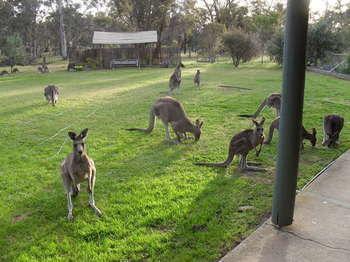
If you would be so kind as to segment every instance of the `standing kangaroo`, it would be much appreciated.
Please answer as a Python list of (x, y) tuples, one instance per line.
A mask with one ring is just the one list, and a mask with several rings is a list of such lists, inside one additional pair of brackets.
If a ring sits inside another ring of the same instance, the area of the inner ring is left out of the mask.
[[(241, 155), (239, 166), (242, 171), (265, 171), (265, 169), (247, 165), (247, 156), (250, 151), (255, 149), (257, 157), (260, 154), (263, 142), (264, 141), (263, 126), (265, 119), (263, 117), (260, 123), (254, 120), (252, 120), (255, 126), (255, 129), (247, 129), (233, 136), (230, 142), (229, 146), (229, 150), (227, 158), (224, 162), (216, 163), (195, 163), (196, 165), (214, 167), (220, 167), (227, 168), (232, 162), (235, 155)], [(256, 148), (259, 146), (258, 151)]]
[(48, 103), (51, 103), (53, 107), (57, 103), (59, 95), (59, 88), (54, 85), (48, 85), (44, 90), (44, 95)]
[(186, 67), (180, 62), (176, 67), (173, 73), (170, 77), (169, 82), (169, 93), (170, 93), (177, 88), (180, 88), (181, 80), (182, 80), (181, 75), (181, 67), (185, 68), (183, 67)]
[[(314, 147), (316, 144), (317, 140), (316, 135), (317, 133), (315, 128), (312, 128), (311, 134), (310, 132), (308, 132), (302, 125), (301, 132), (301, 149), (305, 148), (304, 147), (303, 140), (305, 139), (309, 140), (312, 146)], [(266, 144), (270, 144), (273, 137), (273, 134), (275, 129), (279, 130), (279, 127), (280, 117), (278, 117), (271, 123), (267, 140), (263, 143)]]
[(64, 188), (66, 192), (68, 204), (68, 219), (71, 220), (73, 219), (73, 208), (72, 197), (76, 197), (80, 190), (80, 183), (84, 181), (88, 182), (87, 190), (89, 195), (89, 205), (95, 212), (98, 216), (102, 215), (101, 211), (95, 206), (94, 195), (94, 188), (96, 176), (96, 169), (93, 160), (87, 155), (86, 150), (85, 143), (88, 131), (87, 127), (78, 135), (73, 132), (68, 132), (69, 136), (73, 142), (73, 152), (67, 156), (61, 165), (61, 174), (63, 181)]
[(324, 117), (324, 136), (322, 145), (325, 146), (330, 147), (334, 147), (336, 146), (340, 143), (338, 142), (340, 133), (344, 125), (344, 118), (338, 115), (328, 115)]
[(280, 116), (281, 102), (281, 94), (277, 93), (274, 93), (270, 95), (265, 99), (262, 102), (259, 106), (256, 112), (253, 114), (252, 115), (244, 114), (238, 116), (245, 117), (257, 118), (263, 109), (267, 106), (271, 108), (275, 108), (276, 112), (276, 117)]
[(167, 96), (157, 100), (151, 108), (150, 113), (149, 124), (148, 128), (144, 129), (138, 128), (130, 128), (126, 130), (131, 131), (141, 131), (147, 133), (151, 133), (155, 125), (156, 117), (160, 118), (163, 123), (165, 127), (166, 135), (166, 140), (170, 141), (169, 127), (169, 123), (171, 124), (174, 131), (177, 136), (179, 143), (181, 140), (181, 135), (187, 132), (191, 133), (195, 136), (195, 141), (199, 140), (201, 133), (201, 128), (204, 122), (201, 122), (197, 119), (194, 125), (191, 121), (187, 116), (181, 103), (172, 97)]
[(197, 71), (194, 77), (194, 84), (198, 87), (200, 87), (200, 70), (197, 70)]

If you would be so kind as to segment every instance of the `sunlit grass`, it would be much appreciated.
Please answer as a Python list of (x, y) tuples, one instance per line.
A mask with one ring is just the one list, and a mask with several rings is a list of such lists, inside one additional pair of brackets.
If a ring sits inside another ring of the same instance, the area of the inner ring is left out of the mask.
[[(187, 60), (182, 89), (173, 95), (182, 102), (191, 120), (200, 117), (204, 121), (203, 132), (200, 142), (171, 145), (164, 143), (164, 128), (159, 122), (151, 135), (123, 131), (128, 127), (146, 127), (150, 105), (167, 91), (168, 79), (172, 69), (149, 68), (143, 69), (127, 69), (70, 73), (65, 71), (65, 65), (61, 63), (49, 66), (52, 72), (48, 74), (38, 74), (33, 67), (19, 68), (22, 73), (0, 78), (0, 260), (6, 261), (47, 260), (110, 260), (213, 261), (220, 257), (254, 229), (271, 207), (272, 189), (278, 137), (276, 133), (272, 145), (264, 147), (260, 157), (250, 156), (252, 160), (259, 161), (270, 170), (266, 173), (242, 174), (236, 169), (237, 158), (229, 169), (223, 170), (193, 166), (194, 161), (222, 161), (226, 156), (229, 141), (233, 134), (252, 126), (249, 120), (236, 117), (241, 113), (252, 113), (260, 101), (270, 93), (279, 91), (281, 86), (281, 69), (273, 64), (260, 64), (257, 60), (236, 70), (228, 60), (214, 64), (198, 63)], [(317, 148), (307, 145), (302, 153), (298, 185), (299, 189), (325, 165), (345, 151), (350, 146), (348, 126), (350, 98), (349, 82), (309, 73), (307, 77), (305, 97), (304, 124), (307, 129), (316, 128), (318, 132)], [(95, 161), (97, 169), (96, 204), (104, 213), (104, 217), (99, 220), (87, 206), (87, 195), (84, 189), (74, 203), (75, 222), (69, 223), (66, 218), (66, 201), (59, 173), (59, 164), (70, 151), (71, 147), (67, 134), (68, 129), (77, 131), (89, 127), (88, 153)], [(346, 121), (339, 148), (330, 150), (321, 147), (322, 121), (324, 114), (337, 113), (343, 115)], [(59, 86), (61, 94), (58, 105), (54, 107), (47, 105), (43, 96), (43, 88), (48, 84), (55, 84)], [(198, 67), (202, 73), (202, 87), (199, 91), (193, 86), (192, 77)], [(252, 88), (246, 91), (217, 87), (221, 84)], [(266, 109), (263, 114), (267, 118), (266, 129), (274, 117), (272, 110)], [(238, 208), (245, 205), (254, 206), (251, 210), (239, 212)]]

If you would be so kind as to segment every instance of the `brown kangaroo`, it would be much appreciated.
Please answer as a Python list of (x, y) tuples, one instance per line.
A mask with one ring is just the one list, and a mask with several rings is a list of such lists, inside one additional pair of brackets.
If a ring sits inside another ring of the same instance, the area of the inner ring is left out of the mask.
[(87, 154), (86, 151), (85, 143), (88, 131), (87, 127), (78, 135), (73, 132), (68, 132), (69, 137), (73, 140), (73, 152), (67, 156), (61, 165), (61, 174), (63, 181), (64, 188), (66, 192), (68, 204), (68, 219), (71, 220), (73, 219), (73, 208), (72, 197), (77, 196), (80, 190), (80, 183), (84, 181), (88, 182), (87, 190), (89, 195), (89, 205), (95, 212), (98, 216), (102, 215), (101, 211), (96, 207), (94, 199), (94, 188), (96, 176), (96, 170), (94, 162)]
[(53, 107), (57, 103), (59, 95), (59, 88), (54, 85), (48, 85), (44, 90), (44, 95), (48, 103), (51, 103)]
[(257, 118), (263, 109), (267, 106), (271, 108), (275, 108), (276, 112), (276, 117), (280, 116), (281, 102), (281, 94), (277, 93), (274, 93), (270, 95), (268, 97), (262, 101), (257, 110), (254, 114), (250, 115), (248, 114), (244, 114), (238, 115), (241, 117), (246, 117)]
[[(247, 129), (233, 136), (230, 142), (229, 146), (229, 150), (227, 159), (223, 162), (217, 163), (194, 163), (197, 165), (213, 167), (220, 167), (227, 168), (232, 162), (235, 155), (240, 155), (241, 157), (239, 164), (240, 169), (243, 171), (265, 171), (265, 169), (247, 165), (247, 156), (250, 151), (255, 148), (257, 157), (260, 154), (263, 142), (264, 141), (263, 126), (265, 119), (263, 117), (260, 123), (254, 120), (252, 120), (255, 126), (255, 129)], [(258, 147), (259, 145), (259, 149), (256, 149)]]
[[(309, 140), (313, 148), (315, 146), (317, 141), (317, 136), (316, 138), (317, 133), (315, 128), (312, 128), (311, 134), (310, 132), (308, 132), (302, 125), (301, 132), (301, 149), (305, 148), (304, 147), (303, 140), (307, 139), (308, 140)], [(270, 144), (273, 137), (273, 134), (275, 129), (279, 130), (279, 125), (280, 117), (278, 117), (271, 123), (267, 140), (263, 143), (266, 144)]]
[(181, 140), (181, 135), (187, 132), (191, 133), (195, 136), (195, 141), (199, 141), (201, 134), (201, 128), (204, 122), (201, 122), (197, 119), (194, 125), (187, 116), (181, 103), (172, 97), (167, 96), (157, 100), (151, 108), (150, 113), (149, 124), (148, 128), (144, 129), (138, 128), (129, 128), (125, 130), (132, 131), (141, 131), (147, 133), (151, 133), (155, 125), (156, 117), (160, 118), (163, 123), (165, 127), (166, 135), (166, 140), (170, 141), (171, 140), (169, 132), (169, 123), (171, 124), (174, 131), (179, 141)]
[(173, 73), (170, 77), (169, 82), (169, 93), (170, 93), (174, 90), (178, 88), (180, 88), (181, 80), (182, 80), (181, 75), (181, 67), (184, 68), (185, 66), (180, 62), (176, 67)]
[(340, 133), (344, 125), (344, 118), (338, 115), (328, 115), (324, 117), (324, 136), (322, 145), (325, 146), (330, 147), (334, 147), (336, 146), (340, 143), (338, 142)]
[(197, 71), (194, 77), (194, 84), (198, 87), (200, 87), (200, 70), (197, 70)]

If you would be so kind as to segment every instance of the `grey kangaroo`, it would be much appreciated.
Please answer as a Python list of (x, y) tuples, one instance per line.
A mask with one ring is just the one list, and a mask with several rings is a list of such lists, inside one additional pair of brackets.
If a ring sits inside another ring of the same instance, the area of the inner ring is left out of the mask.
[(44, 95), (48, 103), (51, 103), (53, 107), (57, 103), (59, 95), (59, 88), (54, 85), (48, 85), (44, 90)]
[[(232, 138), (229, 145), (229, 150), (227, 158), (224, 162), (216, 163), (195, 163), (196, 165), (214, 167), (220, 167), (227, 168), (232, 162), (235, 155), (241, 155), (239, 166), (242, 171), (265, 171), (265, 169), (253, 166), (248, 166), (247, 160), (247, 156), (250, 151), (255, 149), (257, 157), (260, 153), (264, 139), (263, 129), (263, 125), (265, 121), (265, 118), (262, 118), (261, 122), (259, 122), (252, 120), (255, 126), (255, 129), (247, 129), (238, 133), (234, 136)], [(256, 148), (259, 147), (259, 149)]]
[(201, 135), (201, 128), (204, 122), (201, 122), (197, 119), (194, 125), (187, 116), (181, 103), (172, 97), (167, 96), (157, 100), (151, 108), (150, 113), (149, 125), (147, 129), (135, 128), (130, 128), (125, 130), (132, 131), (141, 131), (147, 133), (151, 133), (155, 125), (156, 117), (160, 118), (163, 123), (165, 127), (166, 135), (166, 140), (170, 141), (171, 140), (169, 132), (169, 123), (171, 124), (174, 131), (177, 136), (178, 141), (180, 142), (182, 137), (181, 136), (187, 132), (193, 134), (195, 138), (195, 142), (199, 140)]
[(344, 125), (344, 118), (338, 115), (328, 115), (324, 117), (324, 136), (322, 145), (325, 146), (330, 147), (334, 147), (336, 146), (340, 143), (338, 142), (340, 133)]
[(61, 174), (63, 182), (64, 188), (66, 192), (68, 204), (68, 220), (73, 220), (73, 208), (72, 197), (76, 197), (80, 190), (80, 183), (84, 181), (88, 182), (87, 190), (89, 195), (89, 205), (95, 212), (98, 216), (102, 215), (101, 211), (96, 207), (94, 199), (94, 188), (96, 176), (96, 170), (94, 162), (87, 154), (85, 145), (88, 129), (86, 128), (78, 135), (73, 132), (68, 132), (69, 136), (73, 142), (73, 152), (67, 156), (61, 165)]
[(281, 102), (281, 98), (282, 100), (281, 94), (277, 93), (274, 93), (270, 95), (265, 99), (262, 102), (259, 106), (255, 113), (251, 115), (247, 114), (242, 114), (238, 116), (245, 117), (257, 118), (261, 112), (266, 106), (272, 108), (274, 108), (276, 111), (276, 117), (280, 116)]
[(200, 79), (201, 81), (200, 76), (200, 70), (197, 70), (197, 71), (194, 77), (194, 84), (198, 87), (200, 87)]
[[(304, 147), (303, 140), (309, 140), (313, 148), (315, 146), (317, 141), (317, 136), (316, 138), (317, 133), (315, 128), (312, 128), (311, 134), (310, 132), (308, 132), (302, 125), (301, 132), (301, 149), (305, 148)], [(270, 144), (273, 137), (273, 134), (275, 129), (279, 130), (279, 125), (280, 117), (277, 117), (271, 124), (269, 130), (268, 138), (267, 139), (264, 143), (265, 144)]]
[(170, 77), (169, 82), (169, 93), (170, 93), (174, 90), (178, 88), (180, 88), (181, 80), (182, 80), (181, 75), (181, 68), (182, 68), (186, 67), (180, 62), (176, 67), (173, 73)]

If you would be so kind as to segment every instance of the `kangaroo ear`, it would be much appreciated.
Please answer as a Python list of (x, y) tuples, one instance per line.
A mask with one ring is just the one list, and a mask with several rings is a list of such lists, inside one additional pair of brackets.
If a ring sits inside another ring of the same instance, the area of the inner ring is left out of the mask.
[(204, 122), (202, 120), (199, 124), (199, 128), (202, 128)]
[(69, 137), (73, 140), (75, 140), (76, 136), (77, 136), (75, 132), (68, 132)]
[(88, 128), (86, 128), (80, 133), (80, 137), (83, 139), (86, 138), (88, 132)]
[(257, 121), (253, 119), (252, 118), (252, 122), (257, 126), (259, 125)]
[(200, 122), (200, 120), (198, 119), (195, 120), (195, 125), (198, 126), (199, 126)]
[(312, 128), (312, 134), (315, 135), (317, 134), (317, 132), (315, 128)]
[(262, 119), (260, 123), (260, 125), (263, 125), (265, 121), (265, 118), (263, 116)]
[(181, 67), (185, 68), (184, 64), (181, 62), (180, 65)]

